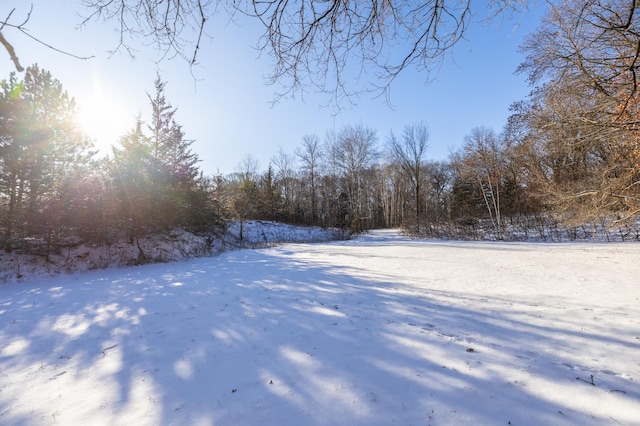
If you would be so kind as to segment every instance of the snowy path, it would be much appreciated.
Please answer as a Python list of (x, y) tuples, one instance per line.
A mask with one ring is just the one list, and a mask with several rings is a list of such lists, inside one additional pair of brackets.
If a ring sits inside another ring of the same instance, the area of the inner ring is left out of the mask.
[(0, 286), (0, 425), (281, 425), (446, 425), (451, 424), (640, 425), (640, 244), (513, 244), (410, 241), (391, 231), (377, 231), (356, 240), (314, 245), (289, 245), (263, 250), (245, 250), (186, 262), (106, 271)]

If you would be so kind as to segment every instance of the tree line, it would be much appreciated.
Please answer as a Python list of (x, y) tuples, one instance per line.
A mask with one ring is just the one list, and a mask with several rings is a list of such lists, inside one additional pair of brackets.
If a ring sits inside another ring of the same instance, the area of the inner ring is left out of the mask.
[(589, 237), (595, 232), (631, 239), (639, 239), (640, 189), (640, 118), (638, 80), (640, 35), (636, 7), (614, 1), (591, 1), (580, 7), (574, 1), (551, 5), (540, 26), (521, 46), (525, 59), (517, 71), (527, 77), (533, 90), (527, 98), (514, 103), (503, 130), (480, 127), (471, 130), (448, 160), (434, 161), (427, 158), (430, 140), (427, 122), (408, 123), (401, 131), (379, 136), (377, 130), (360, 122), (322, 135), (305, 135), (293, 153), (278, 150), (264, 170), (252, 156), (246, 156), (233, 174), (206, 176), (197, 168), (198, 158), (164, 93), (165, 84), (158, 75), (149, 98), (150, 119), (137, 118), (131, 129), (123, 135), (109, 157), (97, 159), (88, 138), (79, 131), (75, 118), (75, 102), (51, 74), (35, 65), (28, 68), (21, 80), (14, 73), (0, 84), (0, 243), (5, 250), (39, 250), (45, 253), (60, 246), (82, 242), (102, 244), (124, 239), (134, 244), (140, 236), (179, 227), (195, 232), (210, 232), (225, 218), (240, 220), (261, 219), (308, 225), (339, 227), (360, 231), (372, 228), (401, 226), (416, 234), (450, 238), (545, 239)]
[(528, 98), (513, 103), (507, 123), (500, 131), (482, 127), (472, 129), (456, 152), (446, 161), (427, 161), (429, 139), (428, 126), (424, 123), (408, 124), (399, 135), (392, 133), (379, 138), (375, 130), (362, 124), (347, 126), (336, 132), (328, 132), (322, 142), (317, 135), (306, 135), (294, 154), (277, 153), (263, 175), (256, 175), (254, 161), (248, 158), (235, 176), (218, 177), (215, 186), (222, 195), (226, 188), (237, 188), (243, 195), (242, 201), (228, 210), (239, 217), (255, 217), (334, 226), (346, 226), (356, 230), (374, 227), (402, 226), (419, 234), (458, 238), (535, 239), (587, 238), (598, 233), (610, 238), (639, 239), (640, 191), (640, 95), (638, 91), (640, 60), (640, 16), (636, 3), (608, 0), (551, 2), (538, 30), (528, 36), (521, 48), (525, 58), (517, 71), (528, 79), (532, 89)]

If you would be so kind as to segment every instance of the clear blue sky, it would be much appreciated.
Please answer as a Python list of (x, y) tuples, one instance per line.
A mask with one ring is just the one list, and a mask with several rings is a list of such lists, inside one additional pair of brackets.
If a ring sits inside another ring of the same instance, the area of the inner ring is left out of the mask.
[[(103, 151), (133, 125), (136, 116), (148, 117), (150, 108), (146, 93), (152, 93), (156, 70), (167, 83), (166, 92), (168, 101), (178, 109), (177, 120), (183, 126), (188, 138), (196, 141), (192, 147), (202, 160), (200, 167), (207, 174), (232, 172), (249, 153), (259, 161), (263, 170), (280, 148), (292, 154), (305, 134), (317, 134), (322, 140), (327, 130), (338, 129), (347, 124), (361, 123), (376, 128), (381, 145), (391, 130), (399, 134), (405, 125), (424, 120), (429, 125), (431, 136), (427, 158), (445, 160), (475, 126), (489, 126), (500, 132), (507, 120), (509, 104), (525, 98), (529, 91), (524, 76), (513, 73), (523, 58), (517, 49), (524, 37), (538, 26), (541, 11), (539, 6), (511, 20), (471, 26), (466, 38), (445, 61), (435, 80), (425, 86), (425, 75), (410, 68), (394, 82), (390, 98), (396, 109), (390, 109), (383, 99), (362, 96), (355, 107), (349, 107), (336, 116), (331, 109), (323, 107), (329, 100), (326, 95), (306, 94), (304, 99), (285, 99), (271, 108), (275, 88), (264, 84), (264, 76), (270, 73), (270, 57), (260, 57), (253, 47), (260, 33), (259, 28), (247, 21), (241, 26), (230, 24), (221, 16), (207, 30), (213, 38), (204, 40), (199, 56), (200, 65), (193, 70), (198, 81), (194, 80), (186, 63), (180, 59), (166, 60), (157, 65), (155, 51), (138, 44), (139, 50), (133, 60), (124, 52), (111, 57), (106, 53), (117, 45), (118, 39), (114, 23), (92, 23), (89, 28), (78, 30), (79, 1), (32, 0), (7, 2), (16, 8), (14, 15), (16, 21), (24, 19), (32, 2), (34, 10), (27, 27), (33, 35), (60, 49), (82, 56), (96, 55), (93, 59), (79, 60), (55, 52), (14, 31), (4, 30), (5, 36), (14, 46), (24, 67), (36, 63), (53, 74), (84, 109), (89, 132)], [(13, 66), (3, 49), (0, 58), (0, 78), (7, 78)], [(1, 5), (0, 14), (7, 16), (11, 6)]]

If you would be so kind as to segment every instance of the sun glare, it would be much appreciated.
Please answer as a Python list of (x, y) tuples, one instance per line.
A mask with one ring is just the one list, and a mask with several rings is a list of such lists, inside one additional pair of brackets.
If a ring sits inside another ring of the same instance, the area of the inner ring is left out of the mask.
[(122, 106), (106, 94), (99, 91), (95, 90), (89, 95), (77, 100), (79, 105), (77, 119), (82, 131), (94, 141), (95, 147), (99, 150), (100, 154), (107, 154), (111, 152), (111, 147), (117, 144), (119, 138), (123, 135), (133, 119), (127, 115)]

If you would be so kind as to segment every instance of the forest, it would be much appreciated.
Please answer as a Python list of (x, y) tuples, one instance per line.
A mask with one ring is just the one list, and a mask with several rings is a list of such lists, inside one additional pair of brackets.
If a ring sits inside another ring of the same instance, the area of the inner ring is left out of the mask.
[(232, 174), (205, 176), (198, 168), (198, 156), (175, 117), (176, 110), (165, 96), (165, 82), (157, 74), (149, 101), (149, 117), (135, 117), (135, 125), (120, 138), (109, 155), (97, 156), (90, 139), (78, 129), (75, 100), (52, 74), (36, 64), (28, 67), (21, 79), (15, 72), (0, 82), (0, 243), (7, 253), (14, 250), (46, 254), (76, 244), (106, 244), (126, 240), (135, 245), (138, 237), (177, 228), (208, 234), (228, 220), (258, 219), (305, 225), (345, 228), (357, 233), (372, 228), (400, 227), (416, 235), (439, 238), (549, 241), (601, 237), (620, 240), (640, 240), (640, 118), (637, 78), (640, 37), (635, 29), (636, 11), (595, 2), (587, 9), (570, 4), (550, 9), (538, 30), (529, 36), (522, 47), (525, 59), (517, 71), (532, 85), (529, 97), (514, 102), (504, 129), (474, 128), (447, 161), (428, 160), (429, 128), (427, 121), (411, 123), (384, 136), (366, 123), (355, 123), (323, 135), (305, 134), (295, 152), (276, 151), (265, 170), (248, 154)]

